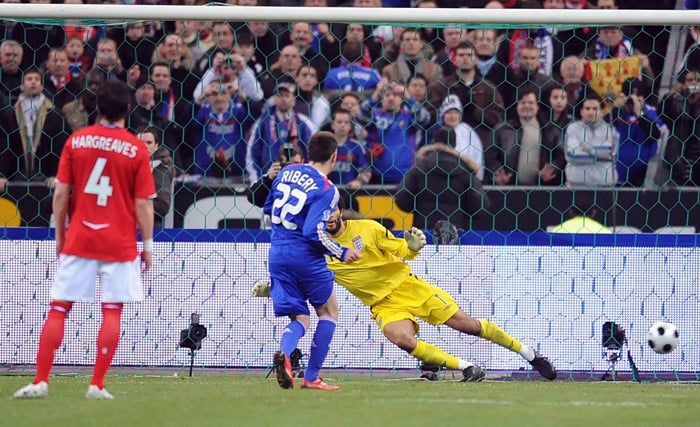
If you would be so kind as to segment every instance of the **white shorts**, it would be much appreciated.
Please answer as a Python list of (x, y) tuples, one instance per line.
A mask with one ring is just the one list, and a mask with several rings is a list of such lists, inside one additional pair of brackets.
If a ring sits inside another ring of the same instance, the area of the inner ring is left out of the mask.
[(109, 262), (83, 258), (71, 255), (60, 254), (59, 265), (52, 289), (51, 296), (52, 300), (75, 301), (88, 301), (93, 302), (97, 301), (95, 292), (96, 288), (96, 278), (99, 277), (101, 288), (101, 302), (120, 302), (141, 301), (143, 297), (143, 291), (141, 279), (141, 266), (140, 257), (130, 262)]

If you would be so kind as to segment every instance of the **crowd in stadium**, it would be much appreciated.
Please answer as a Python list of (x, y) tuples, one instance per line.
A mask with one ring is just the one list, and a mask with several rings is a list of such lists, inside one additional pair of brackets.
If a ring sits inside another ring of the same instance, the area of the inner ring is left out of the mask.
[[(428, 146), (457, 158), (483, 185), (529, 185), (601, 187), (622, 186), (641, 187), (653, 180), (657, 185), (697, 186), (700, 181), (700, 142), (695, 128), (699, 115), (700, 52), (695, 27), (688, 28), (687, 53), (671, 88), (661, 94), (660, 85), (670, 28), (654, 27), (575, 27), (503, 29), (426, 26), (414, 27), (357, 24), (169, 21), (135, 22), (114, 26), (47, 25), (35, 22), (0, 22), (0, 128), (8, 142), (0, 151), (0, 191), (10, 182), (43, 181), (51, 187), (63, 144), (70, 133), (95, 121), (95, 92), (103, 81), (117, 79), (127, 82), (134, 92), (128, 125), (135, 132), (158, 129), (158, 164), (172, 165), (176, 179), (187, 182), (253, 183), (292, 160), (292, 148), (306, 158), (306, 142), (320, 128), (334, 132), (341, 143), (332, 182), (354, 189), (367, 184), (398, 185)], [(243, 6), (298, 6), (528, 8), (561, 9), (674, 8), (676, 1), (577, 0), (425, 1), (239, 0), (228, 3)], [(167, 4), (171, 2), (144, 0), (143, 4)], [(184, 0), (184, 6), (205, 2)], [(698, 7), (688, 0), (686, 8)]]

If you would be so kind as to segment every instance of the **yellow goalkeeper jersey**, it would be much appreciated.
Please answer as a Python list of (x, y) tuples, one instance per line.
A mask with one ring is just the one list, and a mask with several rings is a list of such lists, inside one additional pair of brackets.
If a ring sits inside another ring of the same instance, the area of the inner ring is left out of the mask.
[(332, 239), (345, 247), (353, 247), (362, 252), (362, 258), (351, 264), (344, 263), (334, 258), (327, 257), (329, 268), (335, 272), (335, 281), (344, 287), (366, 305), (372, 306), (389, 294), (406, 280), (411, 271), (409, 265), (404, 262), (405, 258), (409, 260), (414, 258), (419, 254), (409, 249), (405, 240), (396, 237), (376, 220), (346, 220), (346, 230), (339, 236)]

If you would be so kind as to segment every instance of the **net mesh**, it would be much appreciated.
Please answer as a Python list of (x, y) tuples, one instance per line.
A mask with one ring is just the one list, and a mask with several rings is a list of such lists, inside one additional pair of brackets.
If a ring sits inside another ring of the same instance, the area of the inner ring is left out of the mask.
[[(95, 90), (105, 79), (122, 79), (132, 86), (135, 100), (127, 123), (132, 132), (154, 132), (161, 147), (152, 157), (157, 188), (157, 259), (143, 304), (125, 311), (123, 340), (114, 363), (138, 366), (171, 366), (189, 363), (189, 356), (177, 347), (177, 337), (196, 311), (211, 331), (197, 358), (203, 366), (266, 367), (285, 323), (273, 317), (269, 301), (249, 296), (252, 283), (266, 276), (268, 234), (254, 185), (274, 164), (305, 160), (308, 137), (320, 128), (334, 132), (344, 140), (333, 177), (352, 211), (397, 231), (416, 225), (432, 234), (434, 245), (411, 263), (416, 273), (450, 292), (471, 316), (490, 318), (518, 338), (549, 354), (565, 372), (606, 370), (598, 335), (604, 321), (615, 320), (627, 329), (642, 370), (696, 373), (700, 350), (696, 341), (682, 341), (675, 353), (659, 357), (646, 346), (647, 327), (657, 320), (672, 320), (682, 332), (698, 329), (697, 254), (694, 241), (698, 218), (697, 90), (700, 79), (695, 28), (656, 26), (475, 25), (273, 22), (138, 21), (30, 19), (2, 22), (0, 119), (7, 143), (0, 148), (1, 176), (0, 223), (7, 227), (2, 245), (2, 324), (12, 345), (3, 346), (0, 364), (32, 364), (56, 266), (50, 234), (35, 233), (51, 226), (51, 186), (61, 149), (70, 133), (96, 120)], [(359, 301), (340, 289), (342, 314), (328, 366), (359, 368), (410, 368), (417, 362), (385, 341)], [(506, 351), (479, 340), (423, 325), (420, 337), (492, 369), (519, 369), (523, 363)], [(57, 364), (92, 364), (99, 315), (95, 305), (75, 309)], [(592, 241), (539, 233), (598, 231), (615, 233)]]

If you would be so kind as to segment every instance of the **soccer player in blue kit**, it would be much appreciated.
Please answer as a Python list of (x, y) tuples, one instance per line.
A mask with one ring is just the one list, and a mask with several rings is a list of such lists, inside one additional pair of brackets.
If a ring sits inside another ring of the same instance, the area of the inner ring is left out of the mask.
[(269, 266), (274, 314), (279, 317), (288, 316), (291, 320), (282, 333), (280, 348), (274, 355), (273, 364), (280, 387), (290, 390), (294, 385), (290, 355), (310, 326), (310, 313), (308, 302), (313, 306), (319, 318), (301, 388), (328, 390), (340, 390), (338, 386), (328, 384), (318, 375), (327, 355), (336, 326), (338, 315), (338, 304), (334, 289), (334, 275), (328, 268), (324, 255), (328, 254), (350, 264), (362, 256), (357, 249), (344, 247), (334, 242), (326, 232), (327, 221), (338, 205), (339, 197), (338, 189), (325, 177), (333, 170), (337, 155), (337, 140), (331, 132), (317, 132), (311, 137), (307, 148), (309, 163), (289, 165), (282, 170), (273, 183), (263, 209), (265, 214), (270, 215), (272, 227)]

